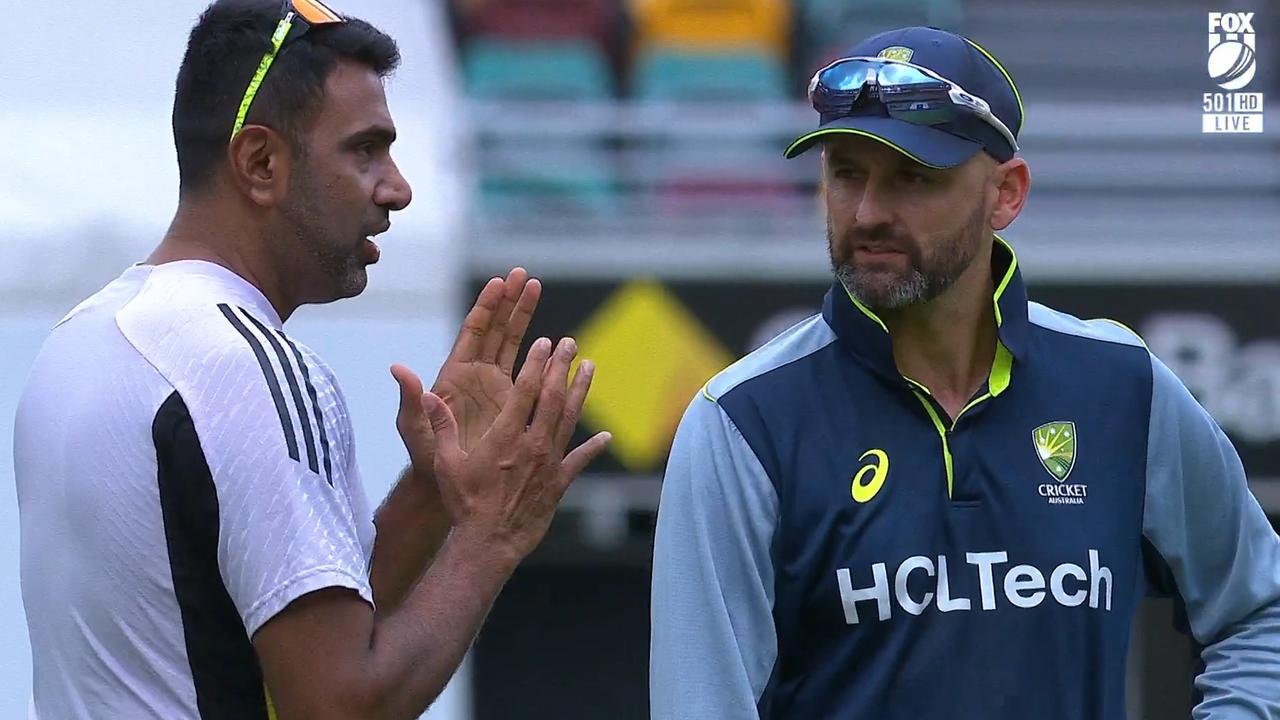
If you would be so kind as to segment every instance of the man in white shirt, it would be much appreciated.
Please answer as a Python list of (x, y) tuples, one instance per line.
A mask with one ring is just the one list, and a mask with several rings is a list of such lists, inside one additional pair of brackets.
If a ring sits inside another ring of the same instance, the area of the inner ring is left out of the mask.
[(410, 369), (392, 367), (402, 395), (397, 423), (412, 464), (375, 515), (365, 503), (347, 408), (336, 379), (322, 360), (283, 331), (283, 322), (302, 304), (327, 302), (361, 293), (379, 250), (369, 238), (389, 227), (389, 213), (407, 207), (412, 193), (388, 152), (395, 136), (381, 81), (399, 62), (395, 41), (362, 21), (344, 18), (313, 1), (218, 0), (194, 27), (177, 85), (173, 120), (182, 185), (177, 215), (157, 251), (66, 315), (46, 340), (21, 399), (15, 430), (15, 465), (22, 524), (22, 579), (34, 660), (34, 712), (47, 718), (411, 718), (420, 715), (452, 676), (506, 578), (540, 540), (567, 485), (609, 441), (605, 432), (564, 454), (590, 384), (592, 365), (584, 361), (570, 383), (574, 341), (535, 341), (514, 384), (510, 375), (541, 287), (520, 269), (485, 286), (430, 394)]

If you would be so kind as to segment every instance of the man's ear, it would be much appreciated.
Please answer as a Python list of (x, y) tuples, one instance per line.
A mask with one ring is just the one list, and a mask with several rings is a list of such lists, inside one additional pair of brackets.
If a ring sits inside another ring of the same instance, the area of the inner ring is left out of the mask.
[(993, 177), (996, 184), (994, 189), (996, 197), (990, 221), (992, 228), (997, 231), (1001, 231), (1010, 225), (1020, 213), (1027, 199), (1031, 182), (1029, 168), (1025, 160), (1020, 157), (1015, 157), (997, 166), (994, 171)]
[(260, 125), (245, 125), (228, 146), (228, 154), (233, 185), (250, 201), (264, 207), (274, 206), (284, 197), (287, 190), (293, 156), (288, 140), (274, 130)]

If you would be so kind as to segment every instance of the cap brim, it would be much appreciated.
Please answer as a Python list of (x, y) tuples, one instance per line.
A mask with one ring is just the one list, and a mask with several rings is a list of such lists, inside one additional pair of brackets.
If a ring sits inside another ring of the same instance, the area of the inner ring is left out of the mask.
[(915, 161), (928, 167), (943, 169), (960, 166), (984, 147), (981, 143), (962, 138), (937, 128), (915, 124), (885, 116), (859, 116), (839, 119), (796, 139), (784, 152), (784, 156), (789, 159), (796, 157), (824, 139), (840, 136), (863, 136), (882, 143), (900, 152)]

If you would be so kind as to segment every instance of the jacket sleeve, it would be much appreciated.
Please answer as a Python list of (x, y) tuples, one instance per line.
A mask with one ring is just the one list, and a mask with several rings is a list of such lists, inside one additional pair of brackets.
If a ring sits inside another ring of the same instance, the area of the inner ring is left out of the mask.
[(689, 406), (678, 430), (668, 464), (659, 507), (653, 562), (650, 673), (651, 714), (654, 720), (740, 718), (758, 718), (757, 705), (769, 681), (778, 652), (773, 618), (774, 574), (771, 547), (778, 516), (777, 494), (763, 467), (722, 407), (702, 393)]
[(1240, 458), (1222, 431), (1164, 363), (1153, 357), (1153, 389), (1143, 533), (1165, 566), (1186, 609), (1191, 632), (1201, 646), (1204, 669), (1194, 683), (1202, 700), (1193, 711), (1194, 720), (1260, 720), (1280, 718), (1280, 541), (1250, 490)]

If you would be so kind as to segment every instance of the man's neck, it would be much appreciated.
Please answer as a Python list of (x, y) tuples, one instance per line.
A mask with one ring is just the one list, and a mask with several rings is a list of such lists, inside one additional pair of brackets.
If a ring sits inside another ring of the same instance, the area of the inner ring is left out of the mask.
[(298, 305), (285, 297), (285, 279), (272, 270), (273, 264), (262, 252), (263, 243), (248, 235), (257, 229), (241, 227), (226, 219), (234, 215), (200, 202), (181, 202), (174, 218), (162, 241), (144, 262), (155, 265), (182, 260), (202, 260), (222, 266), (238, 275), (257, 288), (266, 297), (282, 320), (287, 320)]
[(931, 302), (881, 314), (891, 337), (896, 365), (903, 375), (924, 385), (953, 419), (987, 381), (994, 360), (998, 338), (993, 305), (994, 288), (989, 262), (979, 258), (953, 286)]

